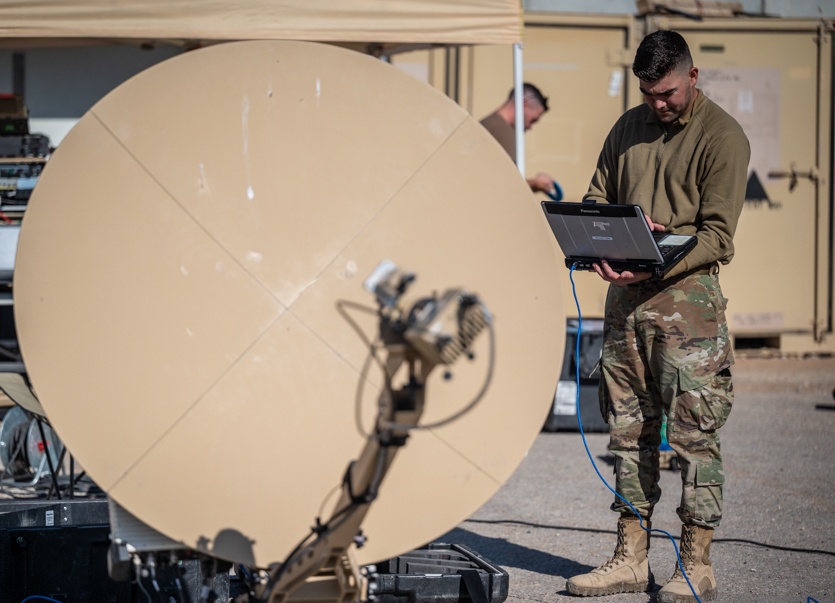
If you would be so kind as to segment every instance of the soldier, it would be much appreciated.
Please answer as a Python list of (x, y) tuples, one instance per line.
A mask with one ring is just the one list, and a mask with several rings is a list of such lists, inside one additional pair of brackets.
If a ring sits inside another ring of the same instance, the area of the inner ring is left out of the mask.
[(568, 592), (584, 596), (646, 591), (655, 588), (648, 557), (650, 517), (659, 498), (659, 450), (662, 413), (667, 413), (667, 439), (677, 455), (683, 486), (678, 514), (682, 522), (681, 558), (692, 592), (679, 567), (657, 596), (660, 603), (683, 603), (715, 599), (717, 586), (708, 552), (714, 530), (721, 522), (724, 474), (717, 431), (730, 413), (733, 395), (730, 367), (734, 364), (725, 315), (726, 302), (718, 282), (719, 264), (727, 264), (734, 255), (733, 237), (744, 201), (750, 146), (739, 124), (697, 88), (698, 74), (685, 39), (674, 31), (658, 31), (646, 36), (637, 50), (633, 66), (645, 103), (626, 112), (615, 124), (605, 142), (584, 202), (628, 203), (641, 205), (651, 229), (697, 236), (697, 246), (661, 280), (653, 280), (648, 273), (614, 272), (604, 260), (595, 266), (596, 273), (610, 284), (606, 303), (600, 389), (601, 410), (610, 425), (609, 451), (615, 456), (616, 498), (611, 508), (619, 514), (617, 544), (613, 558), (591, 572), (568, 579)]
[[(511, 89), (507, 99), (493, 112), (479, 121), (497, 141), (515, 162), (516, 158), (516, 138), (515, 127), (516, 121), (515, 90)], [(531, 129), (542, 117), (549, 110), (547, 97), (533, 84), (527, 82), (523, 83), (523, 127), (525, 132)], [(542, 192), (548, 194), (554, 194), (556, 186), (554, 178), (546, 173), (540, 172), (531, 178), (525, 179), (533, 192)]]

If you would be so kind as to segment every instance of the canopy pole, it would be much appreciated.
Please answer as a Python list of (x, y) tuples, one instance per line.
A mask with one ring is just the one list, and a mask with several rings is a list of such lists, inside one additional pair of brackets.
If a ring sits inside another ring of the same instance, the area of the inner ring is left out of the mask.
[(522, 57), (523, 55), (523, 47), (521, 42), (514, 44), (513, 48), (514, 56), (514, 74), (515, 108), (516, 163), (519, 170), (524, 178), (526, 172), (525, 163), (524, 130), (523, 65)]

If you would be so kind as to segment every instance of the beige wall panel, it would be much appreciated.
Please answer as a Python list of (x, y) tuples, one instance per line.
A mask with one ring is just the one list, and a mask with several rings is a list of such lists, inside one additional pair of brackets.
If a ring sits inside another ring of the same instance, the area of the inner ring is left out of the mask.
[(398, 54), (391, 57), (390, 62), (397, 68), (423, 82), (434, 85), (432, 63), (432, 50), (417, 50)]
[[(477, 509), (509, 477), (540, 430), (549, 407), (564, 339), (561, 283), (540, 277), (558, 264), (553, 238), (525, 183), (510, 160), (471, 116), (438, 92), (382, 62), (344, 49), (297, 42), (253, 42), (213, 46), (163, 63), (122, 85), (85, 115), (48, 164), (24, 221), (14, 290), (20, 338), (30, 376), (58, 433), (91, 475), (128, 511), (174, 540), (224, 558), (262, 566), (282, 560), (332, 500), (328, 496), (362, 448), (383, 380), (363, 340), (377, 337), (373, 298), (362, 283), (383, 258), (418, 276), (407, 301), (459, 286), (478, 294), (495, 318), (496, 356), (490, 387), (478, 406), (457, 423), (412, 435), (368, 517), (369, 545), (359, 551), (359, 560), (370, 563), (415, 548), (447, 531)], [(476, 398), (490, 371), (489, 338), (477, 341), (475, 362), (458, 361), (448, 382), (439, 367), (428, 383), (426, 422), (450, 417)]]
[(445, 51), (444, 47), (434, 49), (426, 49), (398, 52), (390, 56), (390, 64), (421, 81), (427, 83), (440, 91), (444, 92), (446, 71)]

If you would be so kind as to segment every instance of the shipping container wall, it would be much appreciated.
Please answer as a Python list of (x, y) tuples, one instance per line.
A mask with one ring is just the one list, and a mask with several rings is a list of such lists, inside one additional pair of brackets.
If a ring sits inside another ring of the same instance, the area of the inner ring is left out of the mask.
[[(833, 133), (833, 26), (821, 21), (724, 20), (696, 22), (684, 19), (654, 18), (647, 22), (647, 30), (674, 29), (686, 36), (696, 65), (700, 67), (699, 82), (701, 88), (740, 122), (750, 139), (752, 152), (746, 201), (735, 240), (736, 257), (721, 273), (723, 290), (729, 301), (728, 320), (737, 347), (764, 347), (792, 353), (835, 351), (833, 328), (833, 178), (832, 155)], [(640, 102), (636, 94), (630, 101)]]
[[(677, 29), (688, 39), (696, 66), (700, 68), (699, 87), (740, 121), (751, 142), (752, 153), (746, 201), (735, 240), (736, 256), (721, 272), (722, 289), (729, 300), (728, 320), (735, 347), (768, 353), (835, 354), (833, 272), (833, 25), (825, 20), (763, 19), (706, 19), (699, 21), (681, 18), (588, 16), (527, 13), (523, 52), (524, 79), (537, 84), (550, 99), (551, 111), (525, 136), (527, 176), (540, 171), (552, 174), (561, 184), (569, 201), (578, 201), (587, 188), (604, 137), (618, 116), (627, 108), (643, 102), (630, 68), (635, 49), (645, 34), (658, 28)], [(423, 58), (440, 69), (455, 69), (456, 75), (426, 80), (451, 94), (448, 83), (454, 80), (457, 99), (478, 119), (489, 113), (505, 99), (512, 85), (512, 52), (506, 47), (480, 46), (462, 49), (455, 63), (434, 58)], [(584, 272), (574, 278), (583, 316), (602, 317), (607, 287), (595, 276)], [(577, 315), (567, 270), (557, 265), (549, 277), (564, 279), (564, 306), (569, 317)]]

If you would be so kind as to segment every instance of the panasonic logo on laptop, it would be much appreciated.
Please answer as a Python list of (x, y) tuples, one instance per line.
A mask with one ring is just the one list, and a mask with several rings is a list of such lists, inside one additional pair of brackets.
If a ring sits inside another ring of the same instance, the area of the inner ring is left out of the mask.
[(585, 213), (598, 214), (601, 212), (598, 210), (592, 210), (582, 209), (582, 207), (579, 211), (581, 212), (579, 213)]

